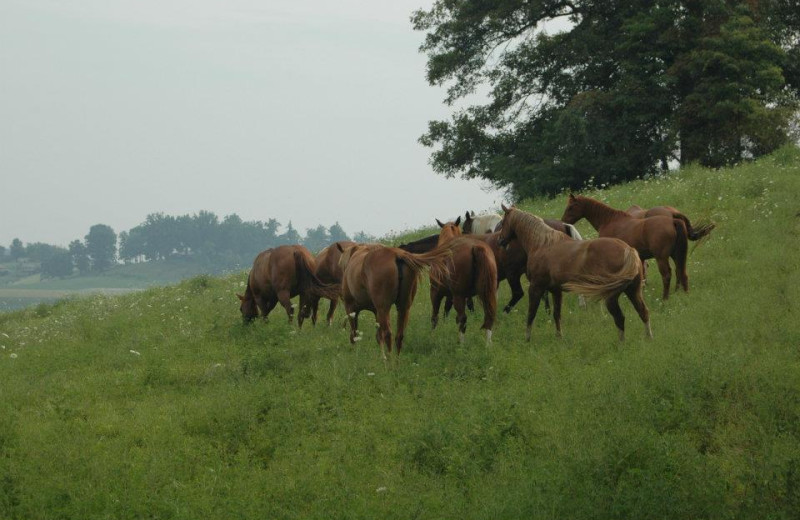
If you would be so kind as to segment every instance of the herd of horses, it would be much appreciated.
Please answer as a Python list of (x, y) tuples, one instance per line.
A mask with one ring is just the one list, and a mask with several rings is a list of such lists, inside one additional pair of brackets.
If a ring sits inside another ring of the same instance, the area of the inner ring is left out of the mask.
[[(464, 341), (468, 309), (473, 309), (472, 298), (480, 300), (484, 317), (481, 327), (490, 343), (497, 312), (497, 288), (504, 278), (511, 288), (511, 299), (504, 309), (507, 314), (525, 294), (520, 279), (524, 273), (529, 280), (526, 340), (530, 341), (532, 326), (541, 301), (551, 294), (556, 335), (561, 335), (561, 312), (563, 291), (574, 292), (583, 298), (604, 300), (619, 332), (620, 341), (624, 339), (624, 316), (618, 302), (624, 292), (643, 322), (647, 337), (652, 337), (648, 308), (642, 296), (646, 273), (644, 261), (654, 257), (663, 280), (663, 300), (669, 297), (672, 272), (669, 259), (675, 264), (676, 288), (689, 289), (686, 268), (689, 240), (699, 240), (709, 235), (715, 225), (711, 223), (693, 228), (688, 218), (674, 207), (660, 206), (646, 210), (636, 205), (623, 212), (591, 198), (570, 194), (562, 219), (544, 219), (513, 207), (502, 206), (503, 215), (475, 215), (471, 211), (449, 223), (436, 220), (441, 232), (397, 247), (339, 241), (321, 251), (315, 258), (305, 247), (298, 245), (281, 246), (261, 252), (254, 261), (243, 296), (239, 294), (241, 316), (247, 323), (261, 314), (264, 318), (280, 302), (292, 323), (296, 309), (289, 299), (299, 295), (298, 327), (308, 318), (316, 325), (320, 298), (331, 300), (326, 322), (331, 326), (336, 308), (341, 299), (349, 322), (351, 344), (359, 340), (358, 319), (361, 310), (375, 313), (377, 324), (376, 338), (385, 359), (393, 344), (399, 354), (421, 272), (428, 269), (432, 307), (431, 325), (436, 328), (442, 302), (445, 315), (454, 308), (460, 341)], [(597, 230), (599, 238), (583, 240), (573, 224), (584, 218)], [(391, 331), (390, 308), (396, 306), (397, 316), (394, 338)]]

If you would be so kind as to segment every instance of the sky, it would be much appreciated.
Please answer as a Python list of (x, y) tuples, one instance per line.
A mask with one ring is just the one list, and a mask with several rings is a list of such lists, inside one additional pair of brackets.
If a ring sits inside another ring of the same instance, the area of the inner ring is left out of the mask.
[(63, 245), (85, 236), (92, 224), (108, 224), (118, 233), (140, 224), (152, 212), (180, 215), (209, 210), (221, 217), (235, 212), (245, 220), (291, 222), (298, 231), (337, 222), (350, 234), (361, 231), (378, 235), (431, 225), (469, 210), (497, 210), (503, 196), (483, 182), (448, 179), (433, 172), (428, 162), (431, 151), (417, 142), (431, 120), (449, 118), (444, 89), (426, 84), (425, 56), (417, 51), (425, 34), (413, 31), (408, 18), (414, 10), (430, 6), (433, 0), (294, 0), (290, 2), (255, 0), (0, 0), (0, 245), (8, 246), (12, 239)]

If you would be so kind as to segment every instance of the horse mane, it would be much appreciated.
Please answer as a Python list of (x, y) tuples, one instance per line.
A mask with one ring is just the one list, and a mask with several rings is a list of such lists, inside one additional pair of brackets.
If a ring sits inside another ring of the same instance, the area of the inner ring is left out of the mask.
[(516, 209), (512, 209), (506, 216), (507, 222), (503, 225), (513, 228), (518, 238), (527, 251), (550, 246), (564, 240), (572, 240), (569, 236), (548, 226), (541, 217)]

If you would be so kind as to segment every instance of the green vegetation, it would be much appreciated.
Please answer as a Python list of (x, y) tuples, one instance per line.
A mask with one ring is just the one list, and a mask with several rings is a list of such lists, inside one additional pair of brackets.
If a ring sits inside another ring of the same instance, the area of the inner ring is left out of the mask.
[[(800, 234), (800, 150), (787, 147), (760, 162), (714, 171), (692, 167), (670, 176), (585, 192), (616, 206), (672, 204), (697, 220), (710, 217), (719, 224), (709, 241), (694, 250), (689, 260), (690, 291), (659, 302), (658, 274), (646, 291), (656, 339), (647, 341), (628, 301), (621, 303), (628, 319), (628, 342), (619, 345), (612, 321), (599, 303), (581, 310), (572, 296), (565, 299), (564, 339), (558, 340), (546, 314), (540, 313), (530, 345), (523, 341), (526, 304), (498, 319), (493, 346), (486, 346), (475, 315), (469, 317), (466, 345), (460, 347), (452, 316), (431, 333), (426, 282), (419, 290), (400, 361), (386, 368), (374, 341), (370, 315), (362, 314), (363, 341), (352, 347), (339, 326), (295, 329), (277, 309), (266, 322), (242, 326), (234, 293), (244, 288), (244, 272), (219, 278), (200, 276), (174, 286), (117, 297), (100, 296), (45, 305), (0, 316), (0, 519), (182, 518), (603, 518), (753, 518), (794, 519), (800, 514)], [(523, 210), (560, 217), (566, 197), (522, 203)]]
[[(751, 1), (727, 0), (598, 2), (594, 0), (543, 0), (465, 1), (439, 0), (413, 14), (414, 29), (426, 32), (421, 51), (428, 55), (427, 78), (432, 85), (448, 87), (445, 102), (455, 109), (449, 121), (432, 121), (420, 142), (434, 148), (430, 162), (441, 175), (486, 179), (513, 192), (518, 199), (583, 186), (590, 175), (605, 183), (619, 183), (668, 169), (671, 160), (717, 167), (764, 155), (797, 138), (796, 125), (800, 86), (800, 6), (796, 0)], [(472, 96), (477, 90), (487, 96)]]

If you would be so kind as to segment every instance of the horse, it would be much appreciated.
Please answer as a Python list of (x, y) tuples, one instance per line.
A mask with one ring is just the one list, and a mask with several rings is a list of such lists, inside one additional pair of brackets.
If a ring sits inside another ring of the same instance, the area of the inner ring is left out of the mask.
[[(387, 349), (391, 353), (392, 339), (390, 317), (391, 305), (397, 308), (397, 320), (395, 338), (395, 345), (398, 356), (403, 345), (404, 331), (408, 322), (410, 308), (415, 295), (420, 273), (425, 266), (437, 273), (443, 273), (445, 264), (450, 252), (437, 250), (421, 255), (409, 253), (401, 249), (375, 244), (364, 245), (357, 244), (345, 249), (338, 243), (337, 248), (341, 254), (339, 264), (342, 270), (342, 297), (350, 325), (350, 342), (355, 344), (359, 313), (364, 309), (375, 313), (378, 326), (376, 337), (385, 361)], [(440, 275), (434, 274), (431, 278), (441, 283)]]
[(637, 250), (642, 261), (652, 258), (656, 259), (663, 283), (663, 300), (668, 299), (671, 276), (670, 257), (674, 260), (676, 272), (676, 290), (679, 285), (688, 292), (688, 276), (686, 272), (686, 263), (688, 248), (688, 231), (683, 220), (665, 216), (655, 216), (643, 219), (638, 219), (623, 211), (615, 209), (599, 201), (587, 197), (570, 194), (561, 221), (572, 224), (585, 217), (597, 231), (600, 237), (614, 237), (622, 240)]
[(709, 235), (712, 230), (717, 226), (713, 223), (703, 224), (694, 229), (688, 217), (675, 208), (670, 206), (656, 206), (649, 209), (645, 209), (637, 205), (632, 205), (625, 212), (636, 218), (642, 219), (657, 216), (666, 216), (682, 220), (686, 227), (689, 241), (697, 241)]
[(553, 314), (557, 336), (561, 337), (561, 316), (562, 290), (572, 291), (590, 298), (604, 300), (619, 332), (620, 341), (624, 341), (624, 316), (619, 305), (619, 296), (624, 292), (631, 302), (645, 326), (647, 336), (653, 338), (648, 309), (643, 298), (643, 279), (642, 264), (636, 250), (619, 239), (607, 238), (580, 241), (574, 240), (546, 225), (540, 217), (516, 209), (503, 206), (504, 216), (500, 243), (505, 244), (516, 237), (527, 252), (528, 260), (526, 272), (530, 281), (526, 339), (530, 342), (532, 326), (542, 297), (547, 290), (553, 294), (554, 309)]
[[(583, 240), (583, 239), (576, 227), (571, 224), (568, 224), (560, 220), (540, 217), (549, 227), (562, 232), (574, 239), (579, 240)], [(502, 227), (502, 220), (494, 227), (494, 232), (499, 232)]]
[(489, 213), (476, 216), (474, 211), (466, 211), (465, 215), (465, 219), (461, 228), (462, 234), (484, 234), (494, 232), (497, 224), (502, 220), (502, 216), (495, 214)]
[(432, 304), (432, 314), (431, 318), (432, 328), (437, 327), (439, 310), (442, 298), (451, 297), (456, 311), (459, 331), (459, 340), (464, 343), (467, 319), (465, 310), (467, 297), (477, 296), (483, 305), (484, 319), (481, 329), (485, 329), (487, 342), (491, 343), (493, 326), (496, 314), (496, 291), (498, 283), (497, 265), (491, 248), (484, 242), (462, 235), (459, 225), (460, 217), (456, 221), (445, 224), (436, 220), (441, 229), (436, 251), (448, 251), (452, 255), (441, 273), (437, 267), (430, 270), (431, 277), (430, 292)]
[(326, 285), (315, 275), (316, 267), (314, 258), (305, 247), (298, 245), (285, 245), (260, 252), (256, 257), (249, 275), (244, 295), (236, 294), (240, 301), (240, 311), (245, 322), (249, 322), (258, 316), (260, 310), (262, 317), (266, 319), (278, 302), (285, 308), (290, 324), (293, 320), (294, 308), (290, 301), (293, 296), (300, 295), (300, 311), (298, 315), (298, 327), (302, 327), (304, 319), (310, 315), (312, 300), (324, 297), (333, 299), (338, 297), (338, 287)]
[[(355, 245), (355, 242), (346, 240), (336, 242), (326, 247), (319, 252), (315, 260), (316, 264), (316, 269), (315, 273), (318, 279), (322, 282), (329, 285), (336, 286), (340, 291), (342, 276), (342, 270), (339, 264), (339, 259), (341, 255), (341, 251), (337, 244), (343, 248), (347, 248)], [(327, 318), (328, 327), (332, 325), (335, 310), (338, 305), (340, 295), (338, 293), (335, 298), (331, 298)], [(316, 324), (320, 297), (314, 296), (311, 302), (311, 319), (313, 324)]]
[(397, 247), (411, 253), (419, 254), (420, 253), (425, 253), (434, 249), (435, 249), (440, 235), (437, 233), (405, 244), (401, 244)]

